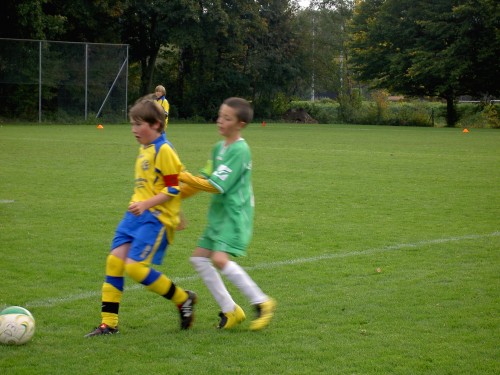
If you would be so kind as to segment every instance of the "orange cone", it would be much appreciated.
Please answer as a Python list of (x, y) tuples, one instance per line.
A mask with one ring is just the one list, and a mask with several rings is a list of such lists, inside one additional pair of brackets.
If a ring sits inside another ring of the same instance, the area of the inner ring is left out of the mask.
[(266, 126), (266, 122), (264, 120), (262, 123), (263, 128), (264, 127)]
[(463, 133), (469, 133), (469, 131), (466, 127), (463, 131)]
[(103, 128), (102, 124), (100, 124), (96, 127), (99, 129), (103, 129)]

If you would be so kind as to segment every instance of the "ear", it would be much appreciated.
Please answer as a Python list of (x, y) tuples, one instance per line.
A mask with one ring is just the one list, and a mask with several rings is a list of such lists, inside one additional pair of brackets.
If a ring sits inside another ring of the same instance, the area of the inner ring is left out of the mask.
[(160, 132), (161, 125), (159, 121), (156, 122), (152, 124), (151, 123), (151, 128), (159, 132)]

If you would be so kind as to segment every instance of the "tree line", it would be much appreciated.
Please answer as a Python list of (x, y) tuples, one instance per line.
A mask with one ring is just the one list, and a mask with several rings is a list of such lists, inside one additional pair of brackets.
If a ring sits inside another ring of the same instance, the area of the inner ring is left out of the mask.
[(268, 118), (280, 116), (289, 100), (315, 98), (325, 95), (333, 96), (341, 103), (349, 103), (359, 92), (359, 88), (383, 88), (399, 95), (441, 97), (448, 102), (448, 121), (452, 126), (456, 120), (454, 105), (457, 97), (463, 95), (486, 97), (499, 94), (497, 57), (500, 53), (499, 8), (496, 0), (313, 0), (309, 8), (303, 10), (295, 0), (148, 0), (73, 1), (55, 0), (6, 0), (0, 15), (0, 37), (99, 43), (122, 43), (130, 45), (129, 94), (131, 100), (151, 92), (156, 84), (164, 84), (178, 118), (202, 117), (208, 120), (214, 116), (220, 103), (225, 97), (237, 95), (252, 100), (257, 117)]

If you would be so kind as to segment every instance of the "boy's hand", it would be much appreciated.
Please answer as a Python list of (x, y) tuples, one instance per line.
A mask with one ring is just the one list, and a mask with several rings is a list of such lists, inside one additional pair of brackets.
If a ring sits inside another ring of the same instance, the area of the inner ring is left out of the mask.
[(180, 221), (176, 229), (177, 231), (181, 231), (187, 228), (188, 224), (187, 220), (185, 217), (185, 216), (182, 211), (181, 211), (179, 215), (180, 219)]
[(200, 173), (203, 177), (208, 178), (210, 177), (213, 172), (213, 164), (212, 160), (207, 160), (207, 162), (205, 166), (199, 170)]
[(147, 208), (144, 202), (140, 201), (142, 202), (134, 202), (129, 205), (128, 210), (131, 213), (136, 216), (140, 216)]

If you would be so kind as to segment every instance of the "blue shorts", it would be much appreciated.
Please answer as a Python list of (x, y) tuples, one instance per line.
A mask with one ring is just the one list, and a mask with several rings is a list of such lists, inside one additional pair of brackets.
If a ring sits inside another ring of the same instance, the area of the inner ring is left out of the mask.
[(111, 250), (127, 243), (131, 244), (128, 255), (128, 258), (148, 264), (153, 264), (160, 265), (162, 262), (168, 247), (168, 240), (166, 234), (166, 227), (147, 209), (142, 215), (136, 216), (129, 212), (125, 213), (124, 217), (118, 225), (112, 243)]

